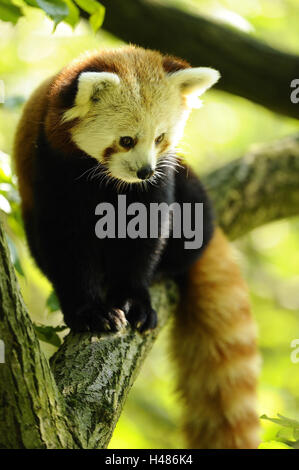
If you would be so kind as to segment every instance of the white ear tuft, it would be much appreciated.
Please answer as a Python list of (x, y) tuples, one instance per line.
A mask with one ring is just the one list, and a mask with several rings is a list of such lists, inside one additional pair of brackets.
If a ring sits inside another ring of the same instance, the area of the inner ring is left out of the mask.
[(169, 75), (169, 81), (173, 84), (179, 87), (183, 96), (187, 96), (191, 95), (197, 97), (201, 95), (218, 81), (220, 77), (220, 73), (216, 70), (211, 68), (205, 67), (199, 67), (195, 68), (189, 68), (178, 71)]
[(78, 81), (78, 90), (75, 102), (78, 106), (87, 104), (90, 100), (94, 100), (99, 98), (100, 92), (105, 88), (110, 85), (117, 85), (121, 82), (117, 74), (108, 72), (84, 72), (80, 74)]
[(93, 101), (97, 101), (100, 97), (102, 91), (106, 88), (119, 85), (120, 79), (117, 74), (108, 72), (83, 72), (79, 75), (78, 82), (78, 90), (75, 98), (75, 102), (73, 107), (65, 112), (63, 116), (63, 122), (68, 121), (80, 117), (84, 117), (89, 110)]

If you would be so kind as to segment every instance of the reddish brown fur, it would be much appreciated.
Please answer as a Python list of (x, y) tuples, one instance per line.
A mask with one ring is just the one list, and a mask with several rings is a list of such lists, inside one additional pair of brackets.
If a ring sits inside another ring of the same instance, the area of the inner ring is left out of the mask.
[(178, 71), (182, 69), (189, 68), (190, 64), (186, 61), (182, 59), (171, 56), (165, 56), (163, 60), (163, 66), (164, 70), (168, 73), (173, 73)]
[(189, 448), (256, 448), (258, 444), (258, 418), (254, 408), (259, 357), (257, 351), (253, 320), (251, 316), (247, 289), (226, 239), (218, 228), (201, 259), (190, 269), (187, 286), (182, 294), (182, 298), (173, 332), (173, 340), (172, 349), (174, 358), (178, 364), (179, 384), (178, 388), (182, 392), (185, 405), (184, 414), (186, 435)]
[(118, 153), (123, 152), (121, 153), (130, 151), (130, 148), (126, 148), (116, 143), (113, 143), (112, 145), (108, 147), (104, 150), (103, 155), (104, 162), (108, 162), (108, 161), (112, 155)]
[[(189, 66), (185, 61), (168, 56), (162, 56), (159, 52), (130, 46), (119, 49), (103, 51), (87, 55), (71, 63), (55, 76), (48, 79), (36, 89), (26, 105), (16, 133), (14, 152), (14, 157), (19, 183), (19, 189), (21, 194), (23, 211), (29, 210), (33, 204), (32, 186), (33, 170), (33, 162), (35, 155), (34, 148), (36, 144), (40, 122), (44, 121), (47, 138), (54, 146), (70, 156), (79, 151), (71, 139), (70, 129), (78, 123), (77, 119), (62, 124), (61, 120), (64, 113), (71, 105), (65, 102), (65, 95), (73, 85), (80, 72), (86, 69), (93, 71), (105, 71), (117, 73), (125, 81), (130, 79), (132, 67), (137, 70), (141, 80), (145, 63), (150, 66), (154, 72), (162, 77), (164, 73), (173, 72)], [(111, 156), (110, 150), (107, 150), (106, 157)]]
[(115, 154), (117, 152), (117, 148), (114, 144), (114, 146), (108, 147), (104, 150), (103, 155), (104, 162), (106, 162), (110, 159), (111, 155)]
[(33, 161), (35, 153), (35, 148), (37, 144), (37, 140), (39, 124), (43, 121), (45, 115), (45, 111), (48, 104), (48, 91), (52, 78), (50, 78), (37, 88), (25, 106), (23, 114), (18, 126), (14, 146), (14, 153), (16, 170), (18, 177), (18, 183), (22, 201), (22, 207), (23, 211), (29, 210), (33, 204), (32, 183), (33, 185)]

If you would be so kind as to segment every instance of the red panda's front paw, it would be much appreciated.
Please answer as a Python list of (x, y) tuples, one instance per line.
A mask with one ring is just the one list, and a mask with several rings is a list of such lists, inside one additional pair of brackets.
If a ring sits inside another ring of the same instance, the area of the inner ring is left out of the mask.
[(146, 304), (143, 305), (142, 303), (133, 301), (129, 310), (127, 314), (127, 318), (132, 327), (142, 332), (153, 329), (157, 326), (157, 314), (155, 310), (153, 310), (151, 306)]
[(66, 322), (73, 332), (116, 332), (126, 327), (127, 321), (124, 312), (120, 309), (113, 308), (108, 310), (100, 304), (87, 304), (82, 307), (77, 309), (71, 317), (66, 318)]
[(111, 287), (107, 294), (106, 301), (114, 310), (121, 309), (124, 313), (131, 326), (141, 332), (153, 329), (157, 326), (157, 315), (151, 305), (151, 301), (149, 293), (147, 289), (143, 287), (136, 287), (121, 285), (111, 286)]

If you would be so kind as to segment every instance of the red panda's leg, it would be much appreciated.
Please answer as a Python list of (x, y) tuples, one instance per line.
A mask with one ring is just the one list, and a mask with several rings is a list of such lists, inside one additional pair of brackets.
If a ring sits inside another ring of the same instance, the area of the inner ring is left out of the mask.
[(183, 293), (174, 329), (172, 347), (174, 357), (178, 365), (179, 386), (185, 405), (185, 430), (189, 448), (257, 448), (259, 441), (259, 422), (256, 410), (256, 385), (260, 361), (256, 345), (256, 327), (251, 314), (247, 289), (234, 258), (232, 247), (218, 228), (200, 260), (195, 263), (189, 272), (187, 285)]

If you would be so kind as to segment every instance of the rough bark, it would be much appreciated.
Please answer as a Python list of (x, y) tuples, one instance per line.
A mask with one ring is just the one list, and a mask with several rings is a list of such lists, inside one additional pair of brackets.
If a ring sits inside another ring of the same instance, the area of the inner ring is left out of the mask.
[[(114, 335), (69, 334), (64, 343), (52, 359), (51, 368), (41, 351), (32, 325), (21, 297), (5, 243), (3, 232), (0, 227), (0, 339), (4, 340), (6, 348), (6, 364), (0, 364), (0, 448), (77, 448), (102, 448), (107, 446), (127, 395), (142, 363), (159, 332), (175, 309), (178, 296), (176, 286), (167, 280), (155, 284), (152, 288), (153, 305), (158, 310), (159, 328), (153, 332), (143, 336), (128, 329)], [(299, 214), (299, 137), (295, 136), (249, 153), (242, 159), (234, 161), (208, 175), (204, 179), (214, 202), (220, 224), (232, 240), (257, 226), (281, 218)]]
[(144, 335), (135, 332), (128, 328), (122, 332), (112, 335), (95, 335), (85, 334), (81, 336), (70, 334), (63, 345), (55, 355), (52, 361), (52, 365), (57, 383), (65, 399), (75, 423), (77, 432), (81, 443), (84, 448), (105, 448), (109, 442), (128, 393), (144, 360), (161, 329), (169, 318), (174, 312), (178, 298), (176, 286), (170, 281), (154, 284), (151, 290), (151, 295), (153, 306), (159, 313), (159, 325), (155, 331)]
[(219, 223), (232, 241), (257, 227), (276, 220), (293, 216), (299, 214), (299, 135), (280, 140), (271, 144), (256, 146), (242, 158), (233, 161), (207, 175), (203, 179), (213, 201)]
[(179, 56), (187, 60), (194, 66), (204, 65), (214, 67), (221, 72), (222, 78), (216, 86), (222, 90), (239, 95), (264, 106), (272, 110), (298, 119), (299, 115), (298, 106), (290, 101), (290, 83), (295, 78), (299, 78), (299, 56), (279, 51), (260, 41), (253, 39), (250, 35), (204, 17), (186, 12), (173, 7), (163, 5), (163, 2), (148, 0), (100, 0), (106, 7), (106, 13), (103, 28), (125, 41)]
[(13, 267), (10, 260), (3, 230), (0, 223), (0, 339), (5, 343), (5, 363), (0, 365), (0, 448), (59, 448), (76, 447), (67, 422), (64, 403), (61, 399), (48, 362), (42, 353), (31, 321), (28, 315), (19, 290)]

